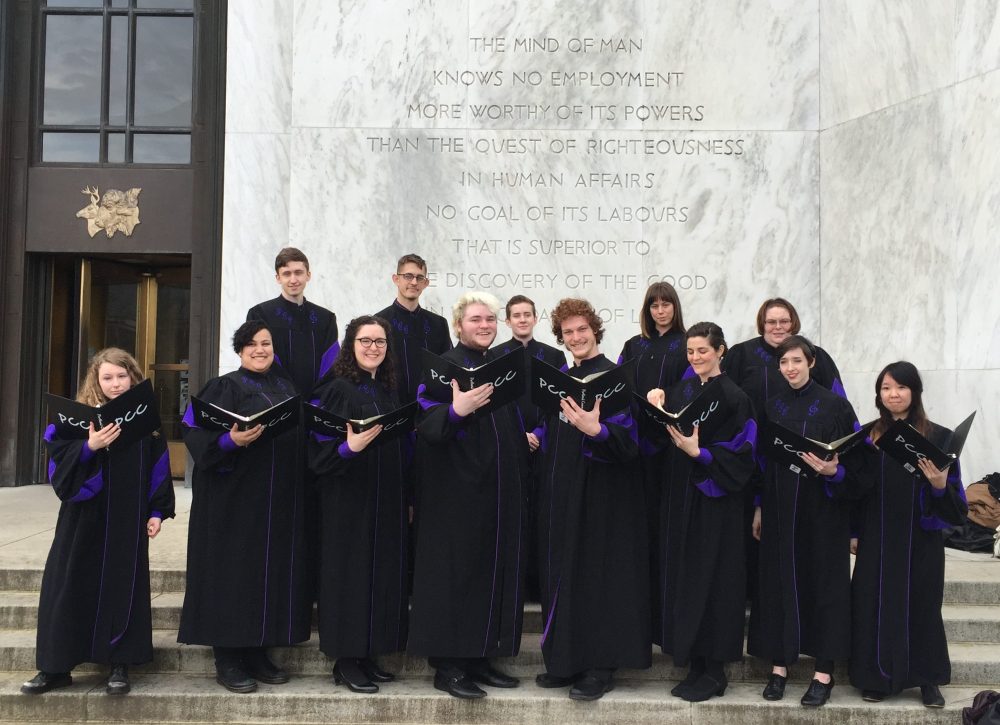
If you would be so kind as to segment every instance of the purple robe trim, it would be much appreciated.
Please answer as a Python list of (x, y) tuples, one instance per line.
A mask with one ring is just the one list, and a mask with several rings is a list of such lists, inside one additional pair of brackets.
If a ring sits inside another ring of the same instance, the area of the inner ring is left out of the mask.
[(96, 452), (92, 450), (89, 446), (88, 441), (85, 440), (81, 448), (80, 455), (80, 462), (85, 463), (92, 459), (95, 456)]
[(56, 429), (53, 424), (49, 424), (46, 428), (43, 435), (43, 439), (47, 442), (52, 442), (55, 438)]
[(705, 495), (711, 498), (719, 498), (727, 495), (727, 492), (723, 489), (712, 479), (707, 479), (699, 483), (695, 484), (698, 490)]
[(462, 422), (464, 419), (464, 417), (459, 415), (454, 409), (453, 405), (449, 405), (448, 410), (448, 419), (450, 423), (455, 424)]
[(169, 452), (165, 450), (154, 466), (152, 471), (150, 480), (149, 501), (152, 501), (154, 495), (161, 485), (169, 478), (170, 472)]
[(842, 384), (841, 380), (839, 378), (835, 378), (831, 386), (831, 391), (840, 397), (847, 399), (846, 391)]
[(699, 463), (703, 465), (709, 465), (714, 460), (711, 452), (707, 449), (703, 447), (699, 449), (699, 453), (694, 459)]
[(592, 440), (598, 442), (604, 442), (609, 438), (610, 434), (608, 427), (603, 423), (601, 423), (598, 433), (592, 436), (587, 436)]
[(360, 454), (350, 449), (346, 440), (338, 446), (338, 453), (342, 459), (350, 459), (355, 457)]
[(102, 489), (104, 484), (102, 471), (98, 470), (97, 474), (86, 480), (77, 493), (68, 501), (71, 503), (77, 503), (86, 501), (95, 497)]
[(333, 343), (322, 356), (320, 363), (319, 378), (322, 378), (331, 367), (335, 361), (340, 349), (339, 341)]
[(235, 451), (239, 446), (233, 441), (230, 432), (225, 432), (219, 436), (218, 441), (219, 448), (227, 452)]
[(696, 374), (692, 367), (689, 365), (684, 372), (681, 378), (683, 380), (689, 379), (695, 376)]
[(152, 511), (151, 511), (148, 518), (157, 518), (162, 520), (162, 514), (160, 511), (154, 510)]
[(746, 443), (750, 444), (752, 450), (756, 451), (757, 429), (756, 421), (751, 418), (746, 421), (744, 426), (738, 434), (731, 440), (711, 444), (716, 445), (735, 453)]
[(193, 407), (189, 404), (182, 418), (182, 423), (188, 427), (193, 428), (198, 427), (194, 420)]

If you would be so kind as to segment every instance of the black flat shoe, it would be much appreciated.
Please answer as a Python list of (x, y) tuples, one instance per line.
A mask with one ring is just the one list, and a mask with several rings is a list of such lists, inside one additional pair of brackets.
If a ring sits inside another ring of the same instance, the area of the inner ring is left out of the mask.
[(289, 675), (271, 661), (263, 649), (254, 649), (246, 652), (244, 656), (244, 663), (248, 675), (257, 681), (269, 684), (286, 684), (289, 680)]
[(359, 661), (359, 665), (363, 671), (371, 681), (379, 683), (393, 682), (396, 678), (394, 674), (381, 669), (375, 660), (370, 658), (364, 658)]
[(462, 699), (476, 699), (485, 697), (487, 693), (476, 685), (464, 672), (445, 672), (439, 671), (435, 674), (434, 687), (447, 693), (454, 697)]
[(574, 684), (580, 676), (576, 675), (569, 677), (561, 677), (544, 672), (535, 676), (535, 683), (537, 687), (549, 689), (568, 687)]
[(812, 680), (808, 689), (801, 699), (801, 705), (809, 707), (819, 707), (825, 704), (830, 698), (834, 683), (833, 679), (828, 683), (823, 683), (816, 679)]
[(862, 690), (862, 699), (867, 702), (881, 702), (885, 698), (885, 694), (879, 691), (871, 690)]
[(333, 670), (333, 676), (335, 684), (345, 684), (353, 693), (372, 694), (379, 692), (379, 687), (371, 681), (355, 659), (341, 658), (335, 664)]
[(581, 701), (591, 701), (599, 699), (605, 694), (614, 689), (613, 679), (609, 678), (606, 679), (593, 674), (585, 674), (571, 689), (569, 693), (570, 699)]
[(725, 677), (720, 681), (711, 676), (706, 673), (702, 673), (698, 679), (691, 685), (681, 691), (680, 697), (686, 701), (691, 702), (701, 702), (706, 701), (715, 696), (720, 696), (724, 695), (728, 682)]
[(924, 706), (930, 708), (943, 708), (945, 705), (945, 700), (938, 686), (934, 685), (926, 685), (920, 687), (922, 701)]
[(20, 691), (25, 694), (34, 695), (42, 694), (58, 688), (66, 687), (72, 685), (72, 677), (70, 673), (49, 673), (39, 671), (36, 676), (22, 685)]
[(106, 693), (110, 695), (122, 695), (127, 694), (130, 690), (130, 684), (127, 664), (114, 664), (107, 682)]
[(764, 699), (770, 701), (778, 701), (783, 699), (786, 684), (787, 680), (787, 676), (782, 676), (772, 672), (762, 693)]
[(681, 681), (670, 690), (670, 695), (677, 697), (683, 697), (684, 692), (688, 690), (701, 676), (704, 672), (704, 670), (693, 670), (688, 672), (684, 680)]
[(487, 663), (476, 666), (470, 667), (467, 672), (468, 677), (474, 682), (497, 688), (512, 688), (517, 687), (520, 683), (519, 679), (504, 674)]
[(228, 666), (221, 669), (217, 669), (217, 682), (229, 691), (239, 694), (251, 693), (257, 690), (257, 682), (247, 674), (245, 670), (238, 666)]

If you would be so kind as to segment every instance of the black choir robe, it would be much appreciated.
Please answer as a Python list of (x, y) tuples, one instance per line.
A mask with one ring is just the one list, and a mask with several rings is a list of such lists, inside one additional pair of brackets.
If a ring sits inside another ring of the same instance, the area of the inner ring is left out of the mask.
[[(722, 382), (729, 411), (727, 420), (709, 440), (698, 439), (702, 452), (696, 460), (672, 446), (664, 481), (661, 525), (662, 649), (682, 667), (694, 656), (720, 661), (734, 661), (742, 659), (745, 619), (745, 582), (743, 492), (753, 472), (757, 430), (749, 397), (726, 375)], [(702, 384), (699, 377), (682, 380), (667, 392), (667, 409), (675, 413), (696, 397)]]
[[(311, 602), (305, 549), (303, 485), (297, 464), (299, 441), (295, 430), (238, 448), (227, 433), (196, 427), (190, 407), (184, 418), (183, 439), (195, 462), (187, 555), (186, 588), (178, 637), (178, 642), (226, 647), (262, 647), (286, 645), (310, 639)], [(197, 397), (244, 416), (272, 407), (295, 394), (292, 382), (274, 365), (265, 373), (256, 373), (242, 368), (209, 381)]]
[[(651, 665), (648, 557), (643, 491), (637, 468), (637, 434), (630, 408), (604, 417), (600, 433), (591, 439), (555, 415), (547, 417), (545, 426), (543, 474), (539, 500), (539, 568), (541, 579), (544, 625), (541, 646), (547, 672), (564, 678), (592, 668), (646, 669)], [(600, 354), (568, 369), (569, 374), (579, 378), (616, 367)]]
[[(523, 500), (528, 473), (528, 445), (514, 403), (487, 414), (475, 413), (460, 419), (449, 405), (427, 398), (422, 384), (417, 395), (423, 410), (417, 432), (417, 460), (422, 470), (418, 478), (416, 554), (408, 650), (412, 655), (448, 658), (486, 658), (516, 655), (519, 650), (523, 616), (524, 528)], [(485, 354), (460, 344), (442, 357), (469, 368), (496, 358), (499, 351), (494, 349)]]
[[(661, 515), (662, 481), (668, 446), (671, 442), (666, 432), (653, 424), (637, 406), (633, 406), (633, 413), (638, 427), (639, 459), (646, 505), (649, 551), (651, 612), (652, 618), (652, 642), (662, 644), (660, 591), (659, 528)], [(619, 365), (629, 360), (635, 359), (635, 392), (643, 396), (655, 387), (667, 391), (686, 375), (694, 375), (687, 361), (685, 333), (673, 331), (650, 338), (637, 335), (625, 342), (618, 360)]]
[[(530, 454), (530, 482), (525, 488), (525, 521), (528, 522), (525, 533), (526, 541), (526, 598), (531, 601), (539, 601), (540, 595), (538, 573), (538, 530), (534, 523), (537, 519), (537, 501), (541, 474), (542, 452), (537, 449)], [(525, 431), (541, 437), (544, 425), (543, 416), (540, 410), (532, 401), (530, 383), (517, 403), (520, 421)], [(565, 369), (565, 355), (562, 351), (533, 339), (526, 346), (528, 356), (538, 358), (558, 369)], [(499, 354), (504, 355), (514, 351), (521, 343), (514, 338), (499, 346)]]
[[(958, 460), (949, 467), (946, 487), (938, 493), (921, 474), (910, 474), (894, 459), (879, 451), (869, 450), (861, 478), (867, 490), (860, 504), (859, 542), (852, 584), (852, 647), (849, 670), (851, 685), (894, 695), (906, 688), (928, 685), (946, 685), (950, 683), (951, 667), (941, 612), (944, 583), (944, 547), (941, 529), (964, 524), (967, 508)], [(940, 446), (946, 443), (950, 431), (932, 423), (928, 439)]]
[[(721, 365), (723, 371), (748, 394), (757, 414), (763, 415), (766, 401), (771, 397), (783, 391), (789, 386), (780, 372), (777, 347), (771, 346), (760, 336), (734, 345), (726, 352)], [(815, 364), (810, 373), (811, 380), (841, 396), (846, 398), (839, 370), (830, 355), (823, 348), (815, 346)]]
[[(406, 435), (377, 447), (374, 442), (357, 454), (348, 449), (345, 438), (331, 438), (313, 433), (309, 443), (310, 466), (317, 477), (321, 508), (321, 543), (319, 567), (319, 626), (320, 648), (327, 656), (365, 658), (400, 651), (405, 647), (407, 632), (407, 539), (408, 517), (404, 483), (411, 443)], [(369, 376), (357, 383), (342, 377), (324, 381), (315, 391), (317, 405), (343, 418), (362, 419), (396, 410), (399, 406), (398, 396), (377, 380)]]
[(442, 355), (452, 348), (449, 325), (444, 317), (418, 306), (413, 313), (394, 300), (392, 304), (376, 314), (388, 322), (392, 331), (392, 347), (395, 353), (397, 375), (399, 379), (399, 394), (402, 404), (415, 401), (423, 370), (420, 349), (426, 349), (438, 355)]
[(304, 396), (308, 395), (314, 386), (332, 365), (339, 351), (338, 328), (335, 314), (329, 310), (306, 300), (300, 306), (279, 295), (276, 299), (265, 301), (251, 308), (247, 314), (247, 320), (259, 320), (265, 322), (271, 332), (276, 361), (284, 370), (294, 384), (296, 392)]
[(125, 447), (90, 451), (85, 440), (57, 438), (54, 426), (49, 425), (44, 437), (49, 455), (48, 475), (53, 489), (62, 502), (42, 580), (38, 610), (36, 661), (39, 670), (53, 673), (68, 672), (82, 662), (140, 664), (153, 660), (147, 524), (151, 516), (165, 520), (174, 516), (174, 497), (166, 442), (160, 435), (148, 436)]
[[(790, 666), (803, 653), (821, 660), (846, 661), (850, 654), (850, 575), (851, 497), (856, 491), (854, 480), (861, 452), (854, 449), (841, 458), (836, 475), (818, 478), (804, 462), (802, 475), (792, 472), (787, 465), (767, 462), (761, 503), (762, 521), (759, 569), (759, 593), (751, 615), (747, 652), (770, 661), (779, 660)], [(789, 387), (766, 402), (766, 418), (814, 440), (832, 442), (857, 430), (857, 418), (850, 402), (811, 380), (798, 391)]]

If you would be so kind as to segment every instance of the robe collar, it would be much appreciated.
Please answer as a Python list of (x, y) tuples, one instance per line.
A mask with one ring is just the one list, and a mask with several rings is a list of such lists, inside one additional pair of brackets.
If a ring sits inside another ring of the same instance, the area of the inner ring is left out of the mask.
[(798, 389), (794, 389), (789, 386), (789, 389), (794, 397), (803, 397), (810, 394), (815, 384), (814, 380), (810, 376), (810, 378), (805, 385)]
[(485, 363), (488, 350), (482, 351), (467, 346), (461, 342), (457, 342), (454, 349), (462, 355), (464, 361), (468, 361), (477, 366)]
[(603, 353), (599, 354), (591, 358), (581, 361), (578, 363), (574, 360), (568, 371), (573, 377), (586, 376), (599, 371), (607, 360)]

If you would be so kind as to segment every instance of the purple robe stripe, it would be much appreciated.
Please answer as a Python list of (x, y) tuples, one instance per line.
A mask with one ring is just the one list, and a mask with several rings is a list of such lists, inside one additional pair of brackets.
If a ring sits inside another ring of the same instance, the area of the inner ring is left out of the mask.
[(711, 498), (720, 498), (726, 496), (727, 492), (716, 483), (713, 479), (709, 478), (695, 484), (696, 488), (705, 495)]
[(335, 341), (324, 353), (320, 362), (320, 368), (318, 378), (322, 378), (330, 369), (333, 365), (339, 353), (340, 349), (339, 341)]
[(148, 500), (152, 502), (154, 495), (161, 485), (169, 478), (170, 472), (169, 452), (165, 450), (153, 468), (150, 479), (150, 487)]
[(80, 503), (94, 498), (103, 489), (103, 472), (99, 469), (95, 475), (85, 481), (79, 490), (73, 497), (69, 499), (69, 503)]
[(842, 398), (847, 399), (846, 391), (840, 379), (836, 377), (831, 385), (831, 391), (837, 395)]

